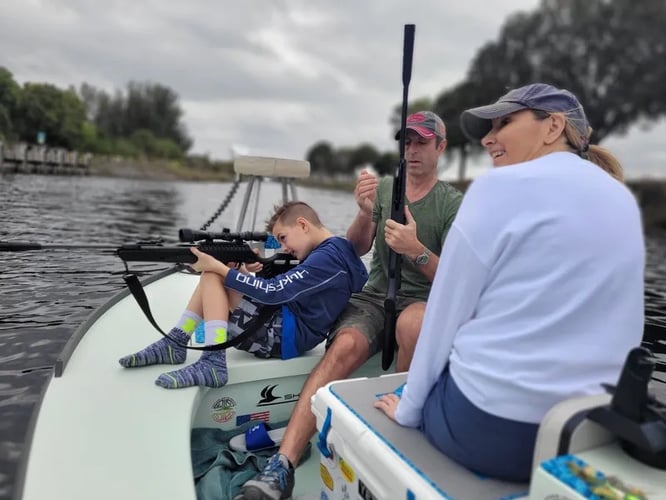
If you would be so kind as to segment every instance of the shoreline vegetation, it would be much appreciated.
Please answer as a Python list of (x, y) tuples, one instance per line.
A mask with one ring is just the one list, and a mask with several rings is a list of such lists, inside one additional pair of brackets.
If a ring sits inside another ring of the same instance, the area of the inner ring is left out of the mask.
[[(232, 182), (235, 178), (232, 162), (202, 162), (187, 165), (173, 160), (134, 160), (125, 158), (93, 157), (89, 167), (89, 175), (165, 181), (220, 182)], [(666, 231), (666, 179), (643, 178), (628, 180), (626, 184), (636, 197), (641, 208), (645, 232)], [(355, 185), (354, 179), (339, 180), (311, 177), (298, 180), (298, 185), (338, 190), (352, 193)], [(450, 182), (464, 193), (471, 180)]]
[[(198, 162), (187, 164), (174, 160), (160, 159), (138, 159), (99, 157), (93, 157), (89, 165), (88, 175), (164, 181), (221, 182), (233, 182), (236, 178), (232, 161)], [(311, 187), (316, 187), (353, 192), (355, 184), (355, 178), (345, 179), (341, 177), (337, 179), (324, 178), (320, 176), (313, 176), (299, 179), (296, 184)]]

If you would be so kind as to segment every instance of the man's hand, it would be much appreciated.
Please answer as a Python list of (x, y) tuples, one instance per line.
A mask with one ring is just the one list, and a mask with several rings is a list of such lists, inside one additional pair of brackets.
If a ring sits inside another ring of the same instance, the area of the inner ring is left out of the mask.
[(395, 415), (399, 401), (400, 401), (400, 397), (393, 393), (383, 394), (377, 401), (376, 400), (373, 404), (374, 407), (381, 410), (384, 414), (392, 420), (396, 421)]
[(190, 266), (197, 272), (214, 272), (225, 278), (229, 271), (229, 267), (225, 264), (210, 255), (200, 251), (200, 250), (195, 247), (191, 247), (190, 249), (193, 254), (197, 257), (197, 261)]
[(399, 254), (403, 254), (411, 258), (420, 254), (423, 250), (423, 245), (417, 240), (417, 225), (406, 204), (405, 207), (405, 214), (406, 224), (404, 225), (397, 222), (392, 219), (387, 219), (385, 227), (385, 240), (389, 247)]
[(371, 216), (373, 211), (378, 183), (377, 177), (364, 169), (360, 173), (355, 187), (354, 194), (357, 203), (361, 211), (366, 215)]

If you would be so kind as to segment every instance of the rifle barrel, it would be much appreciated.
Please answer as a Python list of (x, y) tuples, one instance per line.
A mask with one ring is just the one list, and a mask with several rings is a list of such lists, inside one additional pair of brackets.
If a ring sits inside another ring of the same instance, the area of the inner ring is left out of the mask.
[(108, 250), (115, 250), (117, 246), (94, 244), (41, 244), (36, 242), (22, 241), (0, 241), (0, 252), (17, 252), (41, 250), (46, 250), (51, 249), (55, 250), (66, 249), (85, 249)]

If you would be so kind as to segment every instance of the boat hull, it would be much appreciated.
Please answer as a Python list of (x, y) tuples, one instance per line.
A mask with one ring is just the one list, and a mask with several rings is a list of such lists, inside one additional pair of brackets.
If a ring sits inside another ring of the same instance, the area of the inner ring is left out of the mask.
[[(118, 358), (142, 348), (160, 338), (131, 296), (122, 291), (75, 332), (43, 394), (40, 406), (34, 415), (23, 464), (16, 483), (14, 498), (25, 500), (127, 499), (160, 500), (167, 498), (196, 500), (191, 459), (191, 430), (195, 427), (230, 429), (246, 419), (268, 418), (272, 421), (286, 420), (292, 411), (305, 378), (323, 355), (324, 345), (319, 346), (301, 357), (286, 361), (276, 359), (264, 360), (234, 349), (228, 351), (229, 384), (222, 388), (214, 389), (201, 387), (167, 390), (155, 385), (154, 381), (161, 373), (179, 366), (165, 365), (128, 369), (119, 366)], [(145, 283), (145, 290), (157, 322), (164, 327), (175, 323), (198, 281), (198, 276), (173, 270)], [(378, 362), (374, 361), (365, 368), (365, 374), (378, 373)], [(188, 351), (187, 365), (198, 358), (200, 351)]]

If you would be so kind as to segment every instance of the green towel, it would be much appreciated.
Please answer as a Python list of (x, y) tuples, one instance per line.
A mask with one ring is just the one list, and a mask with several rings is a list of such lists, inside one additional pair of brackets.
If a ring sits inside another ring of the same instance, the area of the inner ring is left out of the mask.
[[(242, 485), (262, 470), (270, 457), (277, 452), (277, 448), (252, 452), (236, 451), (229, 448), (229, 442), (232, 437), (243, 433), (258, 422), (248, 422), (231, 431), (224, 431), (212, 428), (196, 428), (192, 430), (191, 447), (193, 470), (197, 496), (197, 500), (232, 500), (239, 492)], [(271, 428), (279, 428), (287, 425), (287, 421), (270, 423)], [(301, 460), (306, 460), (310, 452), (309, 446)]]

